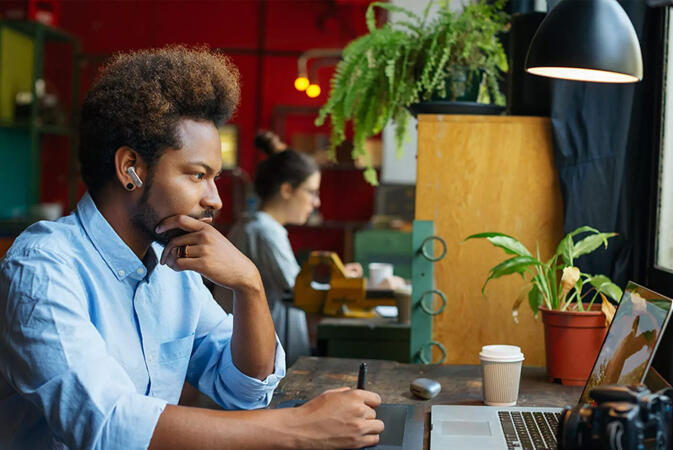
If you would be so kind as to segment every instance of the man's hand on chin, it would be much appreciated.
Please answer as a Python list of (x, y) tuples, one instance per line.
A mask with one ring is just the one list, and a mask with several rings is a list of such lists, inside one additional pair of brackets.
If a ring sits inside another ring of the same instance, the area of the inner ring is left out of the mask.
[(255, 292), (263, 288), (261, 284), (261, 278), (255, 265), (227, 239), (205, 219), (201, 220), (185, 215), (175, 215), (164, 219), (156, 228), (156, 233), (163, 233), (175, 229), (181, 229), (186, 233), (170, 239), (163, 251), (160, 262), (167, 265), (176, 271), (191, 270), (196, 271), (216, 284), (228, 287), (238, 292), (245, 291)]
[(176, 271), (191, 270), (199, 273), (218, 285), (226, 286), (234, 290), (234, 322), (231, 349), (234, 362), (238, 369), (249, 376), (264, 380), (274, 369), (276, 343), (274, 326), (268, 306), (260, 274), (255, 265), (228, 240), (211, 225), (202, 221), (186, 215), (179, 215), (166, 218), (155, 228), (158, 234), (174, 229), (182, 229), (187, 233), (170, 239), (163, 251), (160, 262), (167, 265)]

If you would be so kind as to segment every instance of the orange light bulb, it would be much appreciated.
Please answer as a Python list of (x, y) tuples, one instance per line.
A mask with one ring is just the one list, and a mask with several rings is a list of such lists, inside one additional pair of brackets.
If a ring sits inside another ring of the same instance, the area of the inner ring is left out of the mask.
[(294, 84), (295, 88), (299, 91), (304, 91), (309, 87), (310, 83), (307, 77), (302, 76), (295, 78)]
[(319, 85), (315, 84), (310, 84), (306, 90), (307, 97), (314, 98), (319, 96), (321, 92), (321, 89)]

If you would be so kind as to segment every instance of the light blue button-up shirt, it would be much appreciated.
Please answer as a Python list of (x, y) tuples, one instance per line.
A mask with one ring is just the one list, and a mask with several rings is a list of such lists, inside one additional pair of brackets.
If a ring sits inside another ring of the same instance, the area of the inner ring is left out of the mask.
[(55, 222), (39, 222), (22, 233), (0, 263), (0, 448), (39, 449), (68, 447), (75, 448), (134, 449), (148, 446), (158, 419), (167, 403), (177, 404), (185, 379), (226, 409), (251, 409), (268, 405), (274, 389), (285, 373), (284, 352), (277, 343), (274, 373), (262, 381), (246, 376), (233, 363), (230, 343), (234, 320), (218, 306), (196, 272), (176, 272), (156, 262), (163, 248), (155, 242), (143, 262), (125, 244), (97, 209), (91, 197), (86, 193), (74, 213)]

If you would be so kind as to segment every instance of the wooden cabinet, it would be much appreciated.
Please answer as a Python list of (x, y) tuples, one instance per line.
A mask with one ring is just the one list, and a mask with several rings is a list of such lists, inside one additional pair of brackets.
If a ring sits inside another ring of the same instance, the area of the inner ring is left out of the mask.
[(418, 157), (416, 203), (416, 220), (434, 220), (435, 232), (447, 242), (447, 255), (435, 265), (435, 286), (445, 293), (448, 301), (444, 312), (433, 319), (433, 339), (442, 343), (447, 351), (446, 364), (479, 363), (478, 354), (483, 344), (508, 344), (521, 346), (528, 365), (544, 365), (544, 339), (541, 318), (535, 319), (526, 301), (521, 305), (518, 325), (512, 319), (512, 306), (525, 284), (519, 275), (512, 275), (491, 281), (486, 289), (486, 297), (482, 296), (481, 289), (490, 268), (504, 259), (505, 254), (485, 241), (462, 242), (468, 235), (488, 231), (499, 231), (516, 237), (534, 253), (538, 244), (541, 257), (546, 259), (553, 253), (562, 235), (562, 201), (552, 148), (550, 119), (538, 117), (455, 115), (420, 115), (418, 123)]

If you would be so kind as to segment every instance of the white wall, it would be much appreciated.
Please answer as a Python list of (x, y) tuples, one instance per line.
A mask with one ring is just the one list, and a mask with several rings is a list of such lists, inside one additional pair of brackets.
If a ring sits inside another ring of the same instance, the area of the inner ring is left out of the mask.
[[(381, 183), (392, 184), (416, 184), (416, 178), (417, 133), (416, 128), (417, 122), (415, 118), (411, 118), (407, 123), (408, 135), (403, 147), (403, 153), (401, 157), (397, 158), (394, 134), (394, 128), (390, 122), (384, 129), (382, 134), (383, 152), (381, 178)], [(426, 6), (429, 2), (426, 0), (391, 0), (389, 3), (409, 9), (420, 16)], [(390, 13), (389, 20), (394, 21), (399, 19), (400, 13)], [(431, 11), (429, 17), (433, 17), (433, 11)]]

